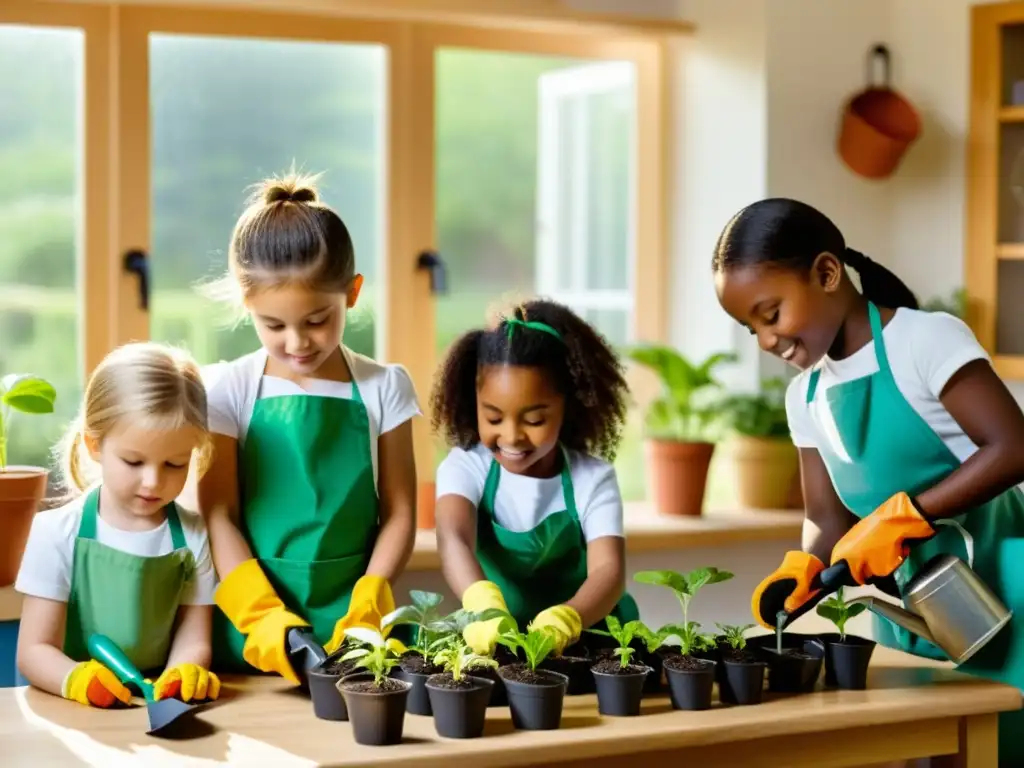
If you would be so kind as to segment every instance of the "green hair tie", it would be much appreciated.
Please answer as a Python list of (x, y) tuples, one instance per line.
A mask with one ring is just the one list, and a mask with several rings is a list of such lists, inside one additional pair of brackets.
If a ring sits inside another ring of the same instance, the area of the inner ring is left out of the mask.
[(526, 321), (513, 317), (506, 319), (508, 340), (511, 340), (516, 328), (517, 327), (544, 332), (554, 337), (559, 341), (564, 343), (562, 335), (555, 329), (546, 323), (531, 321)]

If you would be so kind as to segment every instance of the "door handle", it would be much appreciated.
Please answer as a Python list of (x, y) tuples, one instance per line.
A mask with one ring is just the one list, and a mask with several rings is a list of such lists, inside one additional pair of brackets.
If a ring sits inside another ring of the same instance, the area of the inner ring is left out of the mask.
[(149, 265), (147, 252), (134, 248), (126, 253), (123, 260), (123, 267), (126, 272), (136, 275), (138, 280), (140, 308), (148, 311), (150, 282), (149, 277)]
[(447, 272), (446, 265), (438, 252), (431, 250), (427, 250), (420, 253), (418, 257), (416, 266), (418, 270), (428, 270), (430, 274), (430, 285), (431, 293), (435, 295), (447, 293)]

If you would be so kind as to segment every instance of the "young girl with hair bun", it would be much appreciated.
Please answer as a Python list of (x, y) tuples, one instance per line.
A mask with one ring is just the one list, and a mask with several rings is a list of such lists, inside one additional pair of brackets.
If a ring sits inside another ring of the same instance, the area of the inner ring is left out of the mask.
[(88, 638), (97, 633), (110, 637), (143, 673), (159, 673), (154, 687), (157, 698), (217, 699), (221, 683), (210, 668), (212, 605), (216, 580), (202, 517), (175, 505), (193, 463), (201, 473), (209, 452), (206, 395), (197, 365), (181, 351), (153, 343), (134, 343), (116, 349), (101, 362), (87, 384), (80, 413), (62, 444), (64, 474), (72, 499), (65, 505), (35, 515), (14, 589), (25, 595), (18, 638), (17, 666), (32, 686), (89, 706), (109, 707), (132, 697), (111, 670), (89, 656)]

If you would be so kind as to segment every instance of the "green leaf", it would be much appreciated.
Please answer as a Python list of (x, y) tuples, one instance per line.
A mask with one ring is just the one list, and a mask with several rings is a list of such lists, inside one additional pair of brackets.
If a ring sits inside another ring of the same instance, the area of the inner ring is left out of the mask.
[(415, 607), (424, 612), (437, 607), (443, 600), (443, 595), (437, 593), (418, 590), (410, 590), (410, 597)]
[(819, 603), (816, 610), (817, 614), (828, 620), (838, 624), (843, 618), (843, 612), (837, 607), (829, 603), (824, 602)]
[(24, 374), (9, 374), (0, 381), (0, 403), (15, 410), (31, 414), (45, 414), (53, 412), (56, 395), (56, 391), (52, 384), (42, 378)]
[(668, 587), (674, 591), (684, 593), (688, 590), (687, 580), (683, 575), (677, 572), (669, 570), (651, 570), (636, 572), (633, 577), (636, 582), (652, 585)]
[(394, 611), (381, 618), (381, 626), (395, 626), (412, 624), (417, 625), (421, 623), (423, 617), (421, 612), (417, 607), (406, 605), (398, 608)]
[(861, 603), (854, 604), (849, 604), (847, 607), (847, 619), (853, 618), (867, 610), (867, 606)]

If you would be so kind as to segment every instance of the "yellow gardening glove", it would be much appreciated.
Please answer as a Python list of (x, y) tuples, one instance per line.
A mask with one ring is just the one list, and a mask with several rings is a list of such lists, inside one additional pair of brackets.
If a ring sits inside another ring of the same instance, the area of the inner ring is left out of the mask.
[[(507, 606), (498, 586), (491, 581), (481, 580), (470, 585), (462, 596), (462, 606), (464, 610), (475, 613), (483, 612), (488, 609), (497, 609), (507, 612)], [(474, 622), (465, 627), (462, 637), (473, 652), (482, 655), (493, 654), (503, 618)]]
[(154, 683), (154, 697), (158, 700), (166, 698), (176, 697), (185, 702), (189, 702), (193, 700), (215, 700), (219, 697), (220, 687), (220, 681), (216, 674), (192, 663), (183, 663), (165, 670)]
[(578, 640), (582, 629), (581, 617), (576, 610), (567, 605), (558, 605), (541, 611), (534, 619), (528, 627), (528, 631), (535, 629), (544, 629), (550, 632), (556, 641), (553, 655), (560, 656), (567, 646)]
[(293, 627), (308, 627), (309, 623), (287, 610), (262, 570), (257, 560), (251, 559), (240, 564), (221, 581), (214, 595), (215, 602), (240, 633), (247, 637), (242, 654), (246, 662), (264, 672), (274, 672), (296, 684), (300, 682), (288, 660), (286, 639), (288, 630)]
[(131, 703), (132, 694), (107, 667), (94, 659), (77, 664), (69, 673), (62, 684), (62, 697), (85, 705), (106, 708), (112, 707), (117, 701), (127, 704)]
[(379, 631), (386, 637), (391, 628), (380, 628), (381, 618), (396, 610), (391, 588), (387, 580), (382, 577), (368, 574), (360, 578), (354, 586), (347, 614), (337, 621), (332, 636), (324, 649), (328, 654), (333, 654), (342, 646), (347, 629), (354, 627), (362, 627)]

